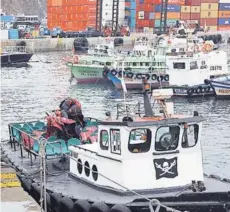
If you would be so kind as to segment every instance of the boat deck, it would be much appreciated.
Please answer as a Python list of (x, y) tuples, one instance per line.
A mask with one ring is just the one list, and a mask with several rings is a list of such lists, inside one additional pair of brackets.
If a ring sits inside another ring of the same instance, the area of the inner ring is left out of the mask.
[[(159, 189), (148, 191), (138, 192), (140, 195), (135, 194), (131, 192), (123, 193), (111, 192), (111, 190), (100, 189), (96, 189), (88, 184), (81, 182), (73, 177), (70, 176), (64, 163), (62, 167), (59, 162), (60, 158), (58, 159), (53, 159), (47, 160), (47, 169), (48, 173), (47, 178), (47, 189), (71, 198), (76, 199), (85, 199), (94, 202), (105, 202), (109, 204), (135, 204), (134, 201), (146, 202), (146, 198), (156, 198), (160, 200), (167, 201), (165, 200), (173, 201), (172, 198), (179, 198), (180, 201), (190, 201), (193, 197), (193, 203), (189, 202), (194, 205), (194, 201), (201, 202), (200, 195), (205, 196), (206, 201), (212, 201), (212, 204), (216, 202), (215, 198), (219, 199), (223, 194), (225, 199), (227, 195), (230, 191), (230, 180), (226, 179), (217, 178), (211, 177), (205, 177), (205, 183), (206, 191), (200, 192), (194, 192), (188, 188), (183, 188)], [(12, 164), (18, 169), (32, 177), (35, 181), (39, 182), (40, 180), (39, 170), (40, 166), (40, 161), (38, 157), (36, 159), (33, 155), (32, 164), (27, 152), (23, 151), (23, 157), (22, 159), (20, 149), (17, 145), (17, 150), (15, 151), (11, 147), (9, 143), (4, 142), (0, 145), (10, 161), (14, 163)], [(58, 163), (59, 165), (59, 170), (53, 165)], [(212, 193), (218, 193), (218, 195), (209, 195)], [(229, 201), (230, 203), (230, 198), (228, 194)], [(60, 168), (64, 168), (62, 171)]]

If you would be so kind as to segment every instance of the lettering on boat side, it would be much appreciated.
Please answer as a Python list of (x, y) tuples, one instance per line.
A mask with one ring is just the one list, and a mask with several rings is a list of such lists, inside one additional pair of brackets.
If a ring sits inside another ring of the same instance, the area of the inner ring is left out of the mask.
[(210, 66), (210, 69), (211, 71), (215, 71), (222, 70), (222, 66)]
[(164, 177), (167, 178), (174, 178), (178, 176), (177, 161), (177, 157), (175, 157), (171, 159), (160, 158), (162, 159), (154, 159), (153, 162), (155, 167), (156, 177), (157, 180)]
[(225, 94), (230, 94), (230, 89), (228, 90), (226, 90), (218, 89), (218, 93)]

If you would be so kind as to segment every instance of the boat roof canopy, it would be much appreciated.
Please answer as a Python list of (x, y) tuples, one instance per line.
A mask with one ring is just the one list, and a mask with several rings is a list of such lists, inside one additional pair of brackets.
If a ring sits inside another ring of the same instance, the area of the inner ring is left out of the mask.
[(205, 120), (205, 118), (201, 116), (193, 116), (195, 117), (177, 118), (172, 118), (155, 121), (124, 121), (126, 122), (118, 121), (99, 121), (98, 124), (101, 125), (111, 125), (133, 127), (142, 127), (154, 125), (154, 126), (161, 125), (181, 124), (188, 123), (197, 123), (201, 122)]

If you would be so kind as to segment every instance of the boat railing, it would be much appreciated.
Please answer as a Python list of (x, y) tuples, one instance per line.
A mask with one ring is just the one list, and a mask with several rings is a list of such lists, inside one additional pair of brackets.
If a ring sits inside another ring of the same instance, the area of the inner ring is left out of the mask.
[(17, 54), (22, 53), (31, 53), (33, 52), (32, 49), (26, 46), (7, 46), (3, 48), (2, 51), (4, 53), (12, 54), (19, 53)]

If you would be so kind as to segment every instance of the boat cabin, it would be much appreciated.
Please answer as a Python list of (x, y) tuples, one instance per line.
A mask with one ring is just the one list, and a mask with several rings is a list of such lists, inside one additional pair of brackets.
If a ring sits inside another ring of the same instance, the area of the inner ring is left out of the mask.
[(204, 118), (197, 115), (189, 117), (170, 114), (166, 117), (155, 115), (151, 116), (146, 113), (147, 117), (131, 118), (126, 118), (122, 121), (112, 120), (99, 122), (98, 131), (98, 142), (96, 143), (70, 147), (71, 156), (70, 163), (70, 175), (77, 179), (98, 187), (115, 190), (121, 192), (125, 192), (129, 189), (142, 191), (156, 189), (177, 189), (188, 185), (193, 181), (203, 181), (202, 153), (200, 139), (201, 141), (202, 122)]

